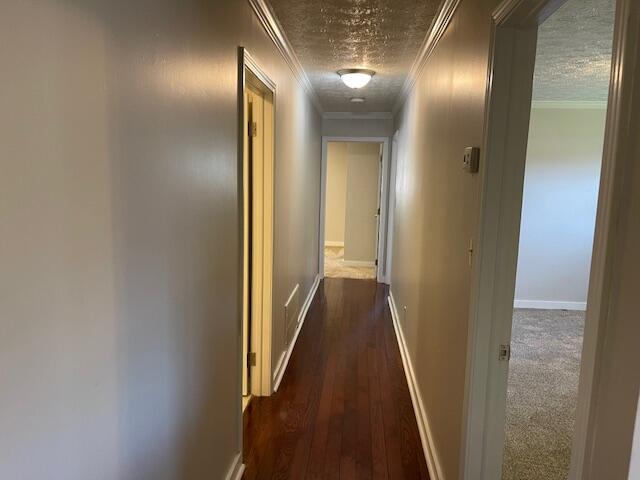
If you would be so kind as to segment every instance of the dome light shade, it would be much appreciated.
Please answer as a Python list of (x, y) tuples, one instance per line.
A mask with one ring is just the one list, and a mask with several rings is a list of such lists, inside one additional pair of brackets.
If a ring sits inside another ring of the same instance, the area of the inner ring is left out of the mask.
[(345, 85), (353, 89), (358, 89), (363, 87), (368, 84), (375, 72), (371, 70), (361, 69), (345, 69), (337, 72), (340, 76)]

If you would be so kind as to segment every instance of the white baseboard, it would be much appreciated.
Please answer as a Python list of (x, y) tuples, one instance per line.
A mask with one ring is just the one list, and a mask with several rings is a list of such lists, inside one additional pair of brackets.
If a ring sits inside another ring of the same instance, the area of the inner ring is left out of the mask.
[(390, 292), (388, 300), (394, 327), (400, 350), (403, 365), (419, 430), (422, 445), (431, 480), (441, 480), (444, 478), (442, 471), (441, 464), (437, 455), (429, 422), (416, 379), (400, 322), (393, 295)]
[(225, 477), (225, 480), (241, 480), (243, 473), (245, 469), (245, 465), (242, 462), (242, 454), (238, 453), (234, 458), (230, 467)]
[(300, 311), (298, 325), (294, 334), (293, 338), (285, 352), (281, 356), (275, 369), (273, 378), (274, 380), (273, 392), (276, 392), (284, 375), (291, 355), (302, 327), (306, 318), (306, 316), (314, 297), (320, 282), (320, 276), (316, 275), (315, 279), (302, 307)]
[(324, 247), (344, 247), (344, 241), (325, 241), (324, 245), (326, 246)]
[(529, 300), (514, 300), (514, 308), (544, 309), (553, 310), (567, 310), (586, 311), (586, 302), (555, 301)]
[(375, 265), (375, 261), (361, 261), (343, 260), (342, 263), (344, 266), (355, 267), (374, 267)]

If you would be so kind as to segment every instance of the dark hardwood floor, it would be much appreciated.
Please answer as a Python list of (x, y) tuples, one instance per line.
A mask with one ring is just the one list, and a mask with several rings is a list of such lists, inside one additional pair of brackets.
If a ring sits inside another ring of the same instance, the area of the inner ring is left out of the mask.
[(325, 279), (320, 285), (309, 311), (278, 392), (270, 397), (253, 398), (244, 415), (244, 445), (245, 479), (304, 479), (327, 478), (354, 479), (385, 478), (396, 480), (429, 478), (407, 384), (387, 302), (388, 288), (371, 280)]

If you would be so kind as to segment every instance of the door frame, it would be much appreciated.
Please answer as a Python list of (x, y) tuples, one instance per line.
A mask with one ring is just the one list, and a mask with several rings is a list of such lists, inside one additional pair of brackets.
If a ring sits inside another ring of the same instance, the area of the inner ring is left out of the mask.
[(399, 144), (400, 130), (396, 130), (392, 138), (388, 169), (389, 171), (387, 217), (387, 230), (384, 269), (384, 284), (391, 285), (392, 258), (393, 252), (394, 219), (395, 215), (396, 193), (396, 182)]
[[(271, 96), (271, 132), (265, 129), (264, 136), (270, 140), (263, 149), (264, 163), (262, 174), (262, 229), (261, 274), (259, 279), (261, 295), (257, 298), (250, 298), (252, 312), (259, 311), (260, 315), (252, 315), (250, 319), (251, 325), (251, 352), (256, 352), (256, 363), (251, 366), (250, 391), (251, 396), (268, 396), (272, 394), (272, 339), (273, 265), (274, 195), (276, 106), (276, 85), (244, 47), (239, 47), (238, 52), (238, 191), (239, 236), (240, 253), (239, 258), (240, 272), (244, 272), (244, 259), (243, 244), (245, 235), (243, 218), (244, 206), (244, 138), (247, 129), (244, 108), (244, 94), (249, 85)], [(239, 338), (239, 401), (242, 402), (242, 376), (248, 359), (243, 357), (243, 303), (244, 273), (239, 274), (239, 317), (240, 321)]]
[(327, 162), (328, 144), (332, 142), (355, 142), (378, 143), (383, 145), (382, 162), (379, 178), (380, 178), (380, 213), (376, 253), (378, 262), (376, 270), (376, 280), (380, 283), (385, 283), (386, 279), (385, 272), (382, 267), (386, 262), (387, 212), (389, 190), (389, 141), (388, 137), (364, 137), (322, 136), (322, 151), (320, 201), (320, 218), (318, 246), (318, 269), (321, 281), (324, 277), (325, 208), (326, 204)]
[[(504, 434), (508, 362), (498, 360), (499, 345), (510, 344), (525, 161), (531, 103), (531, 92), (538, 26), (566, 0), (504, 0), (493, 13), (492, 44), (487, 84), (484, 144), (482, 160), (482, 190), (476, 259), (473, 266), (469, 324), (461, 469), (464, 478), (492, 480), (501, 476)], [(613, 247), (619, 232), (616, 220), (624, 200), (624, 170), (634, 159), (637, 137), (630, 115), (640, 102), (632, 93), (640, 88), (639, 64), (637, 46), (640, 39), (640, 10), (633, 0), (617, 0), (610, 84), (604, 147), (582, 354), (577, 408), (569, 479), (591, 479), (594, 438), (598, 436), (599, 411), (606, 407), (596, 401), (606, 366), (615, 353), (606, 347), (607, 325), (611, 323), (609, 307), (616, 286), (612, 273), (616, 260)]]

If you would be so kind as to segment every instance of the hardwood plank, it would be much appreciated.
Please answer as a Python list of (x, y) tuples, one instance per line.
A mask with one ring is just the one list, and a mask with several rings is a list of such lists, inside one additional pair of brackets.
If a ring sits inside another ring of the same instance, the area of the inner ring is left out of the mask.
[(429, 479), (420, 441), (419, 434), (386, 300), (388, 288), (369, 280), (325, 279), (319, 287), (278, 392), (270, 397), (254, 398), (244, 414), (244, 445), (245, 479), (309, 479), (313, 478), (368, 479)]

